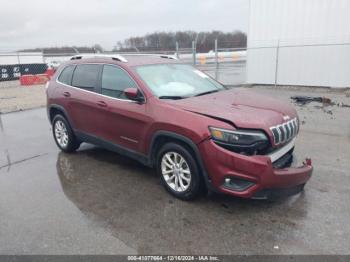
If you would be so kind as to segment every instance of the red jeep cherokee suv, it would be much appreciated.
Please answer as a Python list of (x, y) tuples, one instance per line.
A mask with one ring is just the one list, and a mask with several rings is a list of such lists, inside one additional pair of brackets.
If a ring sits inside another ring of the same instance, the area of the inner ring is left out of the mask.
[(189, 65), (182, 64), (171, 56), (152, 56), (148, 55), (128, 56), (113, 55), (107, 56), (98, 55), (90, 57), (76, 56), (61, 66), (48, 84), (47, 93), (48, 116), (53, 128), (53, 136), (58, 147), (65, 152), (71, 152), (77, 150), (82, 142), (91, 143), (130, 157), (150, 167), (155, 167), (166, 189), (176, 197), (186, 200), (192, 199), (200, 193), (203, 188), (246, 198), (269, 198), (280, 194), (289, 195), (300, 192), (312, 174), (311, 160), (306, 161), (301, 167), (292, 167), (294, 143), (300, 127), (296, 111), (290, 104), (246, 91), (229, 89), (202, 72)]

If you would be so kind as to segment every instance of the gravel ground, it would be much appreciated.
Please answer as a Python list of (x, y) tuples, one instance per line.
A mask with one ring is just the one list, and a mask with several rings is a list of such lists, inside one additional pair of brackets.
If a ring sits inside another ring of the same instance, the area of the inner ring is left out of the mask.
[(45, 89), (44, 85), (24, 86), (20, 86), (19, 81), (11, 81), (7, 82), (0, 82), (0, 113), (5, 113), (41, 107), (46, 105), (46, 100)]

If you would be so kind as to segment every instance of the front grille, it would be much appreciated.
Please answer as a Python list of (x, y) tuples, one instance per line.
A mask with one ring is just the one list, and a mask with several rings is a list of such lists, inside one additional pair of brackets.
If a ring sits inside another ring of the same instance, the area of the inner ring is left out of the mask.
[(289, 140), (295, 136), (297, 134), (298, 130), (298, 122), (296, 118), (293, 119), (280, 125), (275, 126), (270, 128), (274, 138), (274, 144), (277, 145), (285, 142)]
[(273, 168), (277, 169), (281, 169), (290, 167), (292, 165), (293, 161), (293, 152), (294, 148), (293, 148), (290, 150), (284, 155), (272, 163), (273, 167)]

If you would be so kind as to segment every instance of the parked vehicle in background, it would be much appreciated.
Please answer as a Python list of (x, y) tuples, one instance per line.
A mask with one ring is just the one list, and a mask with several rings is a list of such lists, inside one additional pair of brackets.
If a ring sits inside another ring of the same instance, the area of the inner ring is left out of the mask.
[(50, 60), (47, 64), (49, 69), (50, 68), (55, 70), (60, 66), (61, 62), (59, 61), (53, 60), (51, 62)]
[(56, 144), (62, 151), (71, 152), (77, 150), (82, 142), (92, 143), (125, 155), (156, 169), (165, 188), (176, 197), (186, 200), (193, 199), (206, 189), (247, 198), (267, 198), (282, 194), (288, 195), (300, 192), (310, 177), (313, 169), (309, 160), (299, 168), (291, 167), (295, 142), (299, 129), (299, 121), (296, 111), (290, 104), (250, 92), (228, 89), (202, 72), (188, 65), (181, 64), (171, 56), (118, 56), (103, 56), (97, 55), (87, 58), (78, 55), (60, 67), (48, 85), (47, 94), (48, 117), (52, 125), (53, 134)]

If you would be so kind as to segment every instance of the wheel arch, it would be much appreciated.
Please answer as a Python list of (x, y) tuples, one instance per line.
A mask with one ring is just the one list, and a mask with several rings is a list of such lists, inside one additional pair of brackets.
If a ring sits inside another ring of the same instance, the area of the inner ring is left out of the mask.
[(209, 177), (196, 144), (189, 138), (179, 134), (167, 131), (157, 131), (153, 136), (151, 140), (149, 154), (150, 166), (154, 167), (158, 150), (167, 142), (173, 142), (178, 143), (188, 149), (193, 155), (203, 178), (208, 189), (212, 189), (210, 177)]
[(71, 122), (68, 114), (66, 110), (62, 106), (58, 105), (54, 104), (56, 105), (50, 105), (48, 108), (48, 117), (51, 124), (54, 118), (56, 114), (62, 114), (66, 119), (71, 126), (72, 126), (72, 122)]

